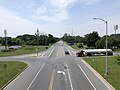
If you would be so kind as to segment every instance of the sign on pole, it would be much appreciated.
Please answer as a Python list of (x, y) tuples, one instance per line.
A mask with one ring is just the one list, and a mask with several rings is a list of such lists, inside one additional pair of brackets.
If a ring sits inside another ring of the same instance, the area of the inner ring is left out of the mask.
[(115, 34), (116, 34), (116, 30), (118, 30), (118, 25), (114, 25)]

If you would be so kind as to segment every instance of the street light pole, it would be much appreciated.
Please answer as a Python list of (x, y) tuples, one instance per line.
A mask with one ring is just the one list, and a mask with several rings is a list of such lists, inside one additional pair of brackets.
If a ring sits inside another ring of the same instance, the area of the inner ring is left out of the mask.
[(97, 19), (102, 21), (105, 22), (106, 26), (106, 76), (108, 73), (108, 52), (107, 47), (108, 49), (107, 45), (108, 47), (108, 38), (107, 40), (108, 32), (108, 21), (103, 20), (105, 19), (99, 18), (94, 18), (92, 19)]
[(5, 50), (7, 50), (7, 30), (4, 30), (5, 38)]

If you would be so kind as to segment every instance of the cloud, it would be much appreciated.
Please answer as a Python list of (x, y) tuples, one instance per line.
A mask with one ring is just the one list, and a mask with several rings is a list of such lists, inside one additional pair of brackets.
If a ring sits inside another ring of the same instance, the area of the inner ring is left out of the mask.
[(93, 5), (103, 0), (79, 0), (80, 3), (87, 5)]
[(32, 17), (43, 20), (50, 22), (57, 22), (65, 20), (69, 18), (68, 11), (68, 7), (72, 6), (71, 5), (77, 1), (78, 0), (44, 0), (44, 1), (41, 6), (34, 10), (36, 11), (34, 15)]
[(19, 33), (23, 34), (21, 33), (31, 33), (36, 32), (36, 28), (40, 27), (41, 26), (36, 23), (34, 23), (28, 20), (22, 18), (18, 16), (18, 14), (14, 12), (12, 12), (4, 8), (0, 8), (0, 27), (1, 31), (0, 32), (0, 36), (3, 36), (3, 31), (1, 30), (7, 29), (9, 36), (15, 36), (19, 34)]
[[(34, 15), (31, 16), (35, 19), (38, 19), (50, 22), (58, 22), (63, 21), (67, 19), (69, 19), (69, 14), (68, 16), (69, 8), (71, 7), (76, 3), (84, 4), (86, 5), (90, 5), (98, 3), (98, 2), (102, 0), (43, 0), (42, 3), (38, 4), (37, 5), (37, 1), (36, 3), (31, 1), (30, 6), (27, 7), (29, 7), (33, 10), (35, 10), (32, 12), (35, 12)], [(35, 6), (36, 4), (36, 8)]]

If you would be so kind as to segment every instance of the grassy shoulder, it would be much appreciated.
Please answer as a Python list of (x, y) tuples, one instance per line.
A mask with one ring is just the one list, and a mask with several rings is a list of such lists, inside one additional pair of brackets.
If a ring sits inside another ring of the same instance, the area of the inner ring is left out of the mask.
[(110, 83), (112, 84), (110, 85), (112, 85), (118, 90), (120, 90), (120, 64), (119, 66), (116, 60), (116, 57), (112, 56), (114, 57), (108, 57), (109, 72), (109, 73), (106, 77), (105, 74), (105, 70), (106, 64), (104, 63), (106, 63), (105, 59), (106, 61), (105, 57), (96, 57), (84, 58), (84, 60), (88, 63), (99, 73)]
[(47, 50), (46, 49), (46, 47), (49, 48), (51, 46), (38, 46), (39, 47), (35, 46), (26, 46), (24, 47), (23, 47), (14, 51), (8, 52), (0, 52), (0, 57), (7, 56), (12, 56), (26, 54), (35, 53), (36, 51), (36, 49), (37, 47), (39, 52)]
[(71, 46), (73, 49), (80, 50), (80, 47), (79, 49), (77, 45), (73, 45)]
[[(28, 65), (26, 63), (15, 61), (0, 61), (0, 88), (4, 85), (10, 80), (14, 77), (26, 67)], [(5, 69), (5, 67), (6, 67), (6, 68)]]
[(112, 52), (120, 52), (120, 49), (116, 49)]

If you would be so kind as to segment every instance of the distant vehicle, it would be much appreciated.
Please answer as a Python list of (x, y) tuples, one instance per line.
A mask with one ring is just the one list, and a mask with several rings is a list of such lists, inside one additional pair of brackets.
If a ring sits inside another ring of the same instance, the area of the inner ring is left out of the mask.
[(17, 49), (22, 48), (22, 46), (9, 46), (9, 49)]
[[(106, 49), (84, 49), (86, 50), (82, 50), (76, 53), (77, 57), (90, 56), (102, 56), (106, 55)], [(113, 53), (111, 49), (107, 49), (108, 55), (113, 55)]]
[(69, 52), (67, 51), (65, 51), (65, 54), (69, 54)]

